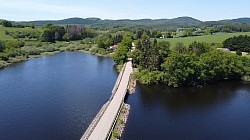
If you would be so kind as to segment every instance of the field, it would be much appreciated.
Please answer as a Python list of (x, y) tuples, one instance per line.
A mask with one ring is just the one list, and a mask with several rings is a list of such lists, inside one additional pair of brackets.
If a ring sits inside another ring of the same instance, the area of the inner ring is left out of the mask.
[(187, 45), (186, 46), (190, 44), (190, 43), (195, 41), (199, 42), (203, 42), (212, 43), (220, 44), (225, 40), (228, 38), (235, 36), (244, 35), (250, 35), (250, 32), (240, 32), (236, 33), (220, 33), (212, 35), (197, 36), (193, 37), (177, 38), (172, 38), (158, 39), (158, 42), (163, 41), (168, 41), (170, 42), (172, 47), (178, 42), (181, 42), (185, 44), (183, 45)]
[(6, 35), (5, 32), (6, 31), (13, 32), (18, 31), (22, 32), (23, 30), (23, 32), (28, 31), (32, 31), (30, 32), (35, 31), (39, 30), (42, 31), (42, 29), (33, 29), (28, 27), (24, 28), (10, 28), (4, 27), (0, 25), (0, 40), (13, 40), (13, 39), (10, 35)]

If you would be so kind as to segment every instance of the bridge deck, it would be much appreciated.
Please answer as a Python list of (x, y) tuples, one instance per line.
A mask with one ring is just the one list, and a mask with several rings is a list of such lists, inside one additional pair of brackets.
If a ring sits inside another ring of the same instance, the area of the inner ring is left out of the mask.
[[(110, 102), (106, 110), (103, 114), (98, 123), (95, 127), (88, 139), (89, 140), (105, 140), (108, 135), (109, 135), (111, 127), (112, 127), (113, 123), (114, 122), (122, 104), (123, 104), (124, 98), (126, 94), (130, 75), (132, 72), (132, 64), (131, 62), (127, 62), (123, 75), (117, 90), (114, 96)], [(83, 139), (84, 138), (80, 139), (83, 140)]]

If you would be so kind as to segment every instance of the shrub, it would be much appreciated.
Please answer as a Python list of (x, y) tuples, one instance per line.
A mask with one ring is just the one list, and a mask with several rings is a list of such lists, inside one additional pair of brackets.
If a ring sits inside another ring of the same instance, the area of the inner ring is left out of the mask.
[(242, 52), (239, 50), (237, 50), (236, 53), (237, 55), (242, 56)]
[(27, 46), (20, 48), (26, 53), (29, 55), (40, 55), (42, 52), (40, 49), (32, 46)]

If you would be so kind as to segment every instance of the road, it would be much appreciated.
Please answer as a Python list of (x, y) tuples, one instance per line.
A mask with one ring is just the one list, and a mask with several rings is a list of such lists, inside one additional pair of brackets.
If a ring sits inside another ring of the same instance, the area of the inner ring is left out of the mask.
[[(113, 124), (119, 111), (122, 104), (123, 104), (124, 100), (127, 90), (127, 88), (129, 81), (130, 74), (132, 73), (132, 64), (129, 60), (126, 65), (122, 78), (115, 95), (114, 96), (106, 110), (103, 114), (98, 123), (92, 132), (88, 139), (89, 140), (105, 140), (108, 135)], [(80, 139), (83, 140), (83, 139), (84, 138)]]

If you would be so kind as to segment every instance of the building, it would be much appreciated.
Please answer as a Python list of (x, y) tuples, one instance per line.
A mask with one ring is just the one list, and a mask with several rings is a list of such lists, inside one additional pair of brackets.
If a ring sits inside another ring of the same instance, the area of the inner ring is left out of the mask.
[(109, 46), (109, 49), (115, 51), (118, 47), (118, 45), (112, 45), (114, 46)]

